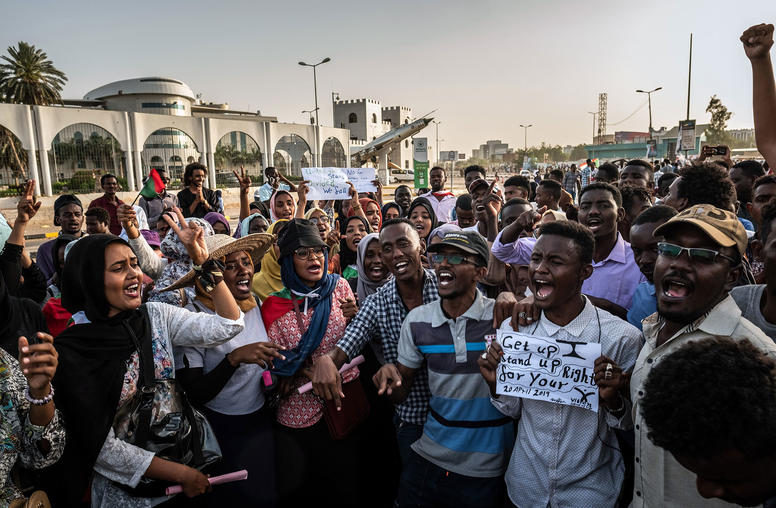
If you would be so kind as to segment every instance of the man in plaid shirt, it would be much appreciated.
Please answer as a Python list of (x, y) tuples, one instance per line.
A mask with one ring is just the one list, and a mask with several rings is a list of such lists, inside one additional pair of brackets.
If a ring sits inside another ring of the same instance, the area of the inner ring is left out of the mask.
[[(380, 364), (398, 362), (398, 343), (402, 324), (410, 309), (438, 300), (437, 278), (434, 271), (424, 269), (421, 263), (422, 248), (417, 231), (407, 219), (394, 219), (384, 223), (380, 233), (380, 247), (383, 261), (395, 277), (360, 303), (360, 309), (347, 328), (344, 336), (330, 353), (318, 359), (314, 365), (313, 385), (315, 393), (326, 400), (333, 400), (337, 406), (341, 406), (341, 379), (338, 370), (341, 366), (356, 357), (367, 343), (371, 343), (375, 348)], [(427, 376), (423, 369), (415, 381), (407, 399), (396, 407), (395, 421), (399, 451), (403, 462), (409, 455), (410, 445), (422, 435), (430, 396)]]

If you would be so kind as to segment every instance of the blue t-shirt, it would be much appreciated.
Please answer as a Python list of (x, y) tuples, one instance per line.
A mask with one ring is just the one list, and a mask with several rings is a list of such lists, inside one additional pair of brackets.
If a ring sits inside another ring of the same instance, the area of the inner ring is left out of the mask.
[(642, 331), (642, 320), (651, 315), (657, 311), (656, 291), (654, 284), (647, 282), (641, 282), (637, 287), (632, 300), (632, 305), (627, 314), (627, 318), (629, 323), (635, 326)]

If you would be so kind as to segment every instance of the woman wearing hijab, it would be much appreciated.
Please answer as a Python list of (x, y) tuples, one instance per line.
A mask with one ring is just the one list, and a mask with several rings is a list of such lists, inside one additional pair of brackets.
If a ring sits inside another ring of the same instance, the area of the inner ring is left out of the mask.
[[(236, 482), (217, 487), (208, 497), (208, 505), (213, 507), (232, 506), (250, 506), (263, 507), (274, 506), (275, 455), (271, 416), (265, 405), (264, 393), (261, 385), (262, 373), (273, 365), (273, 359), (283, 357), (278, 352), (279, 346), (268, 341), (259, 306), (250, 288), (255, 266), (273, 242), (273, 236), (266, 234), (252, 234), (236, 240), (224, 235), (215, 235), (206, 239), (210, 259), (218, 259), (224, 266), (223, 273), (224, 281), (244, 315), (245, 329), (226, 343), (213, 347), (174, 347), (177, 377), (192, 402), (202, 406), (218, 440), (223, 458), (221, 463), (210, 473), (216, 475), (247, 469), (249, 478), (261, 480)], [(212, 299), (200, 286), (195, 286), (197, 297), (185, 309), (214, 316), (215, 308)], [(194, 284), (195, 272), (191, 271), (169, 288), (173, 289)]]
[(217, 212), (209, 212), (202, 218), (206, 221), (211, 225), (215, 234), (220, 234), (231, 235), (231, 228), (229, 223), (225, 217), (221, 214)]
[(234, 237), (238, 238), (258, 233), (266, 233), (269, 227), (269, 223), (261, 213), (255, 212), (241, 221), (238, 227)]
[(370, 231), (370, 226), (366, 219), (360, 215), (356, 215), (348, 218), (344, 221), (343, 232), (344, 236), (340, 241), (340, 249), (337, 255), (337, 262), (341, 269), (343, 278), (350, 280), (358, 277), (357, 264), (357, 247), (359, 243)]
[(282, 189), (277, 189), (272, 195), (270, 199), (270, 217), (273, 222), (281, 219), (290, 220), (295, 217), (297, 209), (296, 202), (290, 192)]
[[(340, 302), (354, 297), (346, 281), (337, 275), (326, 273), (328, 250), (314, 225), (305, 219), (294, 219), (281, 232), (278, 242), (284, 289), (272, 294), (262, 305), (262, 314), (269, 338), (283, 347), (284, 360), (274, 360), (273, 373), (281, 378), (276, 432), (279, 480), (278, 488), (279, 506), (309, 506), (320, 503), (322, 493), (342, 506), (359, 506), (357, 497), (359, 468), (356, 435), (352, 434), (340, 440), (333, 440), (323, 419), (324, 403), (312, 391), (300, 394), (295, 390), (310, 380), (312, 361), (330, 351), (345, 334), (346, 320)], [(357, 379), (359, 373), (357, 367), (342, 374), (343, 383)], [(346, 476), (353, 481), (342, 481)]]
[(436, 229), (438, 225), (437, 219), (431, 203), (425, 198), (420, 197), (415, 199), (411, 204), (408, 210), (408, 218), (416, 228), (421, 239), (428, 243), (428, 238), (432, 230)]
[[(155, 506), (169, 499), (162, 490), (158, 497), (139, 497), (128, 490), (136, 487), (143, 477), (182, 485), (184, 495), (191, 498), (210, 489), (207, 477), (197, 469), (157, 457), (155, 453), (132, 444), (128, 418), (121, 417), (133, 407), (145, 369), (140, 354), (153, 357), (154, 397), (154, 422), (163, 421), (165, 408), (182, 407), (181, 392), (174, 388), (173, 346), (214, 346), (227, 341), (244, 329), (243, 317), (215, 262), (209, 260), (202, 229), (191, 222), (181, 230), (172, 222), (171, 228), (186, 247), (193, 262), (201, 267), (197, 279), (211, 296), (217, 315), (190, 312), (178, 307), (152, 302), (141, 306), (141, 273), (134, 252), (124, 240), (110, 235), (89, 236), (75, 243), (66, 260), (62, 285), (63, 305), (72, 313), (83, 311), (90, 322), (69, 327), (56, 340), (60, 367), (54, 379), (57, 405), (63, 413), (68, 439), (63, 458), (59, 497), (54, 506), (76, 506), (83, 497), (91, 477), (91, 507)], [(186, 224), (182, 214), (178, 211), (180, 223)]]
[[(270, 296), (269, 295), (283, 288), (283, 283), (281, 279), (281, 270), (279, 262), (279, 249), (275, 243), (268, 251), (261, 261), (261, 270), (253, 276), (252, 290), (261, 303)], [(278, 220), (271, 225), (267, 232), (278, 236), (288, 222), (287, 220)]]
[(381, 210), (381, 214), (384, 221), (402, 217), (402, 210), (399, 204), (392, 202), (384, 204)]
[(357, 266), (358, 278), (349, 280), (351, 287), (356, 294), (358, 304), (361, 305), (368, 296), (374, 293), (383, 285), (391, 279), (392, 275), (383, 262), (380, 251), (379, 234), (375, 233), (371, 233), (358, 242), (357, 251)]
[[(371, 232), (379, 232), (381, 228), (382, 220), (381, 212), (379, 204), (376, 201), (369, 198), (359, 198), (358, 202), (365, 217), (371, 228)], [(355, 216), (358, 208), (353, 209), (352, 205), (348, 212), (348, 217)]]
[(326, 243), (329, 249), (329, 264), (328, 269), (329, 273), (340, 273), (340, 268), (337, 255), (339, 248), (340, 237), (339, 232), (336, 228), (331, 228), (331, 218), (324, 209), (317, 207), (313, 207), (306, 213), (304, 218), (311, 221), (317, 228), (322, 240)]

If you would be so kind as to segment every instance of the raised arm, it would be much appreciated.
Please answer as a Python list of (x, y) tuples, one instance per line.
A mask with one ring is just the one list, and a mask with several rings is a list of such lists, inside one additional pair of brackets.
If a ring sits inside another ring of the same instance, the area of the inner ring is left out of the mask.
[(236, 170), (233, 170), (233, 174), (238, 180), (240, 187), (240, 206), (239, 219), (240, 223), (250, 215), (249, 200), (249, 194), (251, 183), (250, 177), (246, 175), (243, 167), (241, 165), (240, 170), (240, 174), (238, 174)]
[(770, 50), (773, 44), (774, 24), (760, 24), (751, 27), (744, 32), (740, 38), (743, 44), (746, 55), (749, 59), (752, 67), (753, 89), (753, 109), (755, 133), (757, 147), (768, 163), (770, 167), (776, 167), (776, 86), (770, 54)]

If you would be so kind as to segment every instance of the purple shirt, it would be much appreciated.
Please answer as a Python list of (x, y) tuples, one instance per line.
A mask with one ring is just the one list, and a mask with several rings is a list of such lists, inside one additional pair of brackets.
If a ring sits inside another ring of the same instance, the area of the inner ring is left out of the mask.
[[(618, 233), (617, 240), (613, 248), (603, 261), (593, 262), (594, 272), (582, 285), (582, 293), (591, 296), (608, 300), (626, 309), (630, 308), (635, 291), (639, 283), (647, 281), (635, 261), (630, 244)], [(507, 244), (501, 244), (501, 231), (493, 242), (492, 251), (493, 255), (502, 262), (511, 264), (528, 265), (537, 239), (530, 237), (520, 238), (515, 242)]]

